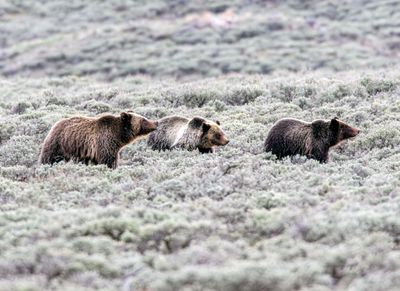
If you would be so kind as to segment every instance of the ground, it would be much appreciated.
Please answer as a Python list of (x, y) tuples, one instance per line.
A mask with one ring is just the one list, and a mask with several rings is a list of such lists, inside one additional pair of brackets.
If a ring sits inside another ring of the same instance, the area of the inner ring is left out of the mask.
[[(285, 5), (271, 0), (245, 6), (238, 2), (209, 1), (205, 4), (195, 1), (146, 2), (134, 7), (123, 1), (99, 1), (97, 5), (87, 5), (78, 1), (8, 1), (0, 5), (2, 13), (0, 72), (0, 290), (353, 290), (397, 290), (400, 282), (400, 72), (394, 65), (398, 62), (396, 1), (382, 1), (377, 5), (356, 1), (344, 1), (340, 7), (326, 1), (288, 1)], [(123, 149), (119, 166), (115, 171), (103, 166), (63, 163), (52, 166), (37, 164), (41, 144), (52, 125), (62, 117), (77, 115), (93, 116), (106, 112), (117, 114), (127, 108), (154, 120), (175, 113), (189, 118), (196, 115), (219, 121), (231, 143), (212, 154), (182, 151), (153, 152), (143, 140)], [(360, 135), (332, 149), (326, 165), (299, 156), (278, 161), (273, 155), (263, 152), (263, 142), (273, 123), (284, 116), (307, 120), (337, 118), (362, 130)], [(228, 42), (224, 39), (239, 32), (245, 33)], [(185, 33), (185, 25), (190, 25), (192, 32)], [(351, 30), (351, 34), (342, 35), (342, 30)], [(312, 66), (321, 61), (321, 68)]]

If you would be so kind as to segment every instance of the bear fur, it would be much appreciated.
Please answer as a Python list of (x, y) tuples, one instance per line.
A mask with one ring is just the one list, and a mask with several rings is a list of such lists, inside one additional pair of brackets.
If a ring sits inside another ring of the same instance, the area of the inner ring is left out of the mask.
[(292, 156), (297, 154), (306, 156), (306, 157), (318, 160), (319, 162), (324, 163), (328, 161), (328, 153), (330, 148), (347, 139), (357, 136), (361, 130), (352, 127), (335, 118), (331, 120), (316, 120), (310, 123), (295, 119), (282, 119), (276, 122), (269, 132), (264, 144), (265, 151), (270, 152), (275, 155), (280, 159), (287, 156)]
[(126, 145), (151, 132), (157, 128), (157, 122), (145, 118), (130, 111), (127, 112), (123, 112), (118, 116), (108, 114), (97, 117), (86, 117), (80, 116), (63, 119), (54, 124), (46, 138), (43, 144), (39, 160), (43, 164), (52, 164), (63, 160), (67, 161), (71, 160), (79, 162), (98, 164), (105, 164), (110, 168), (116, 169), (119, 156), (119, 151)]
[(162, 117), (158, 122), (158, 129), (150, 134), (148, 140), (148, 145), (154, 150), (169, 150), (177, 148), (185, 149), (191, 151), (197, 149), (202, 153), (213, 153), (216, 146), (224, 146), (229, 142), (220, 126), (219, 122), (210, 121), (200, 117), (196, 117), (189, 119), (177, 116)]

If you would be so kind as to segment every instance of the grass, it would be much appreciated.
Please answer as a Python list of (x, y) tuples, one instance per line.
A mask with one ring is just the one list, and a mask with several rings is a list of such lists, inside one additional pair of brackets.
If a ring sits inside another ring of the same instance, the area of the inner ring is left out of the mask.
[[(238, 1), (162, 1), (79, 1), (27, 1), (6, 0), (0, 5), (0, 290), (246, 290), (397, 290), (400, 283), (400, 139), (399, 2), (390, 0), (374, 1)], [(149, 118), (158, 119), (168, 115), (199, 116), (220, 121), (231, 143), (208, 155), (184, 151), (152, 152), (143, 140), (123, 149), (119, 167), (113, 171), (105, 167), (66, 163), (50, 166), (36, 164), (41, 145), (51, 126), (61, 118), (76, 115), (94, 116), (106, 112), (117, 113), (128, 108)], [(299, 156), (278, 161), (273, 155), (263, 152), (263, 143), (268, 131), (283, 116), (306, 120), (338, 118), (362, 130), (361, 135), (330, 150), (330, 163), (322, 164)]]
[[(131, 77), (109, 84), (87, 78), (3, 79), (0, 97), (1, 123), (0, 166), (0, 275), (0, 288), (4, 290), (80, 289), (129, 290), (143, 289), (156, 290), (287, 290), (298, 289), (329, 290), (333, 289), (366, 290), (397, 289), (399, 277), (399, 176), (399, 75), (397, 71), (372, 71), (335, 74), (310, 73), (301, 77), (295, 74), (276, 77), (236, 75), (182, 83), (169, 80), (162, 82), (143, 77)], [(85, 166), (80, 164), (62, 163), (52, 167), (36, 163), (41, 143), (53, 123), (61, 117), (77, 114), (94, 115), (105, 111), (118, 112), (127, 107), (153, 119), (174, 113), (185, 116), (201, 115), (211, 119), (219, 119), (232, 143), (207, 156), (185, 151), (153, 152), (142, 141), (123, 149), (120, 167), (112, 172), (104, 166)], [(326, 165), (299, 157), (277, 161), (274, 156), (262, 152), (262, 145), (268, 131), (277, 119), (288, 116), (309, 120), (337, 116), (346, 122), (362, 129), (362, 135), (330, 151), (331, 161)]]

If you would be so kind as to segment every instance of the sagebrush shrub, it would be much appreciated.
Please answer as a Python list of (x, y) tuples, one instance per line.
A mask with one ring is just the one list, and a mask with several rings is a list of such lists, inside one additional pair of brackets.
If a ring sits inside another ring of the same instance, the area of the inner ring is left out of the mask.
[[(365, 83), (365, 73), (334, 74), (330, 79), (319, 75), (247, 76), (239, 75), (186, 82), (164, 81), (135, 77), (104, 83), (86, 78), (71, 77), (17, 81), (10, 80), (5, 87), (14, 89), (0, 92), (0, 273), (0, 289), (27, 288), (46, 289), (139, 289), (164, 290), (199, 289), (221, 290), (306, 289), (362, 288), (383, 286), (387, 289), (397, 287), (396, 247), (399, 234), (399, 143), (397, 88), (397, 71), (377, 77), (375, 71), (367, 74), (373, 82)], [(151, 151), (144, 140), (125, 147), (121, 153), (120, 167), (113, 171), (102, 165), (87, 165), (64, 162), (50, 166), (36, 164), (42, 142), (53, 124), (61, 118), (76, 115), (95, 115), (102, 112), (115, 113), (128, 108), (151, 119), (169, 115), (200, 116), (219, 121), (231, 142), (212, 154), (183, 151)], [(330, 150), (330, 162), (324, 164), (299, 156), (280, 160), (263, 150), (263, 143), (270, 128), (279, 118), (290, 117), (310, 121), (318, 118), (329, 119), (335, 116), (361, 129), (360, 135)]]

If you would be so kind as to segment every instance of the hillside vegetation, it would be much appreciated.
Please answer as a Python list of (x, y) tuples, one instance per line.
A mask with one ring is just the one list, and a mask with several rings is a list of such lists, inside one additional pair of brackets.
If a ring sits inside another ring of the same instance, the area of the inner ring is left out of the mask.
[[(8, 0), (0, 2), (0, 290), (163, 290), (251, 291), (278, 290), (398, 290), (400, 283), (400, 64), (400, 1), (257, 0), (207, 1), (173, 0), (169, 1), (79, 0)], [(169, 115), (200, 116), (219, 121), (231, 143), (212, 154), (182, 151), (153, 152), (143, 140), (123, 148), (119, 167), (115, 171), (103, 166), (63, 163), (52, 166), (37, 164), (41, 145), (52, 125), (61, 118), (76, 115), (95, 116), (106, 112), (118, 114), (127, 108), (154, 120)], [(263, 142), (273, 123), (284, 116), (307, 120), (337, 118), (362, 130), (361, 134), (331, 150), (329, 163), (323, 164), (298, 156), (278, 161), (272, 154), (263, 152)]]
[(355, 68), (378, 68), (400, 64), (400, 2), (395, 0), (369, 1), (365, 0), (328, 1), (312, 0), (267, 1), (245, 0), (221, 1), (181, 0), (133, 1), (111, 0), (104, 1), (58, 0), (29, 0), (25, 1), (9, 0), (0, 5), (0, 45), (4, 48), (0, 54), (0, 74), (7, 76), (45, 76), (90, 75), (109, 80), (133, 74), (145, 74), (158, 77), (173, 76), (180, 78), (190, 78), (204, 76), (214, 76), (234, 72), (267, 74), (276, 71), (328, 70), (333, 71)]

